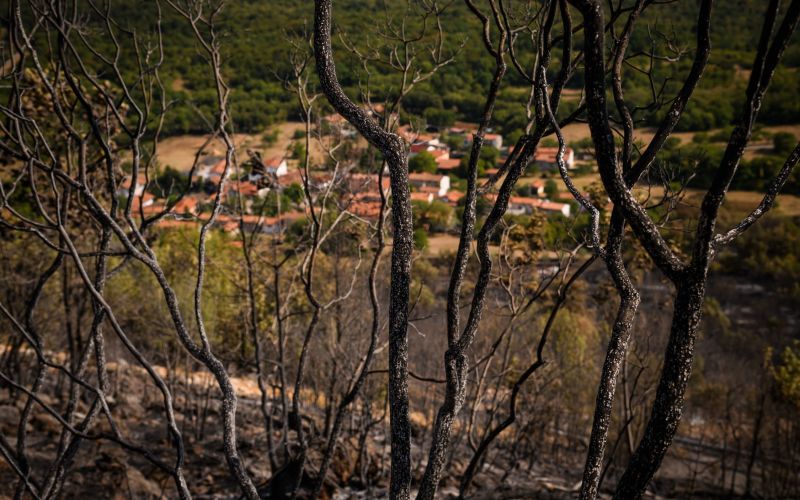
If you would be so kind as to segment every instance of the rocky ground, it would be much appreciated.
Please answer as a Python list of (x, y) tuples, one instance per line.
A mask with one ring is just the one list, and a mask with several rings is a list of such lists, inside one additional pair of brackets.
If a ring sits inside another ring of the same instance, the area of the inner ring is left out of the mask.
[[(192, 374), (184, 379), (193, 390), (189, 393), (177, 384), (173, 390), (177, 418), (186, 446), (186, 478), (195, 499), (239, 499), (238, 486), (231, 480), (224, 457), (222, 437), (219, 431), (219, 403), (213, 399), (214, 387), (209, 378), (200, 374)], [(66, 480), (62, 498), (131, 499), (177, 498), (171, 478), (140, 455), (123, 450), (119, 445), (104, 440), (84, 441)], [(108, 400), (120, 431), (130, 441), (147, 447), (168, 464), (175, 456), (167, 436), (159, 393), (142, 382), (147, 379), (140, 368), (123, 363), (109, 366), (114, 387)], [(576, 453), (575, 466), (569, 469), (541, 463), (531, 465), (521, 460), (512, 464), (498, 462), (488, 464), (475, 480), (472, 498), (476, 500), (538, 498), (575, 498), (579, 486), (580, 456)], [(355, 471), (356, 451), (353, 443), (340, 447), (326, 480), (323, 499), (387, 499), (388, 444), (382, 425), (376, 425), (370, 435), (367, 464)], [(239, 395), (239, 447), (247, 468), (266, 498), (272, 498), (267, 480), (272, 474), (269, 466), (263, 420), (259, 408), (259, 395), (254, 379), (233, 378)], [(62, 427), (56, 418), (36, 406), (28, 426), (28, 459), (37, 481), (47, 471), (56, 450)], [(0, 427), (6, 448), (14, 449), (19, 417), (25, 401), (24, 397), (12, 397), (6, 388), (0, 403)], [(451, 469), (456, 477), (443, 479), (439, 498), (457, 498), (459, 472), (465, 468), (468, 457), (454, 457)], [(41, 400), (54, 408), (63, 409), (65, 403), (51, 395), (68, 392), (59, 385), (66, 383), (51, 372), (45, 389), (40, 396)], [(0, 461), (0, 499), (13, 497), (17, 476), (6, 461)], [(663, 498), (684, 498), (681, 481), (662, 479), (655, 483)], [(306, 421), (306, 433), (312, 438), (309, 459), (314, 468), (320, 461), (319, 450), (323, 448), (322, 438), (316, 436)], [(688, 460), (680, 458), (679, 446), (664, 470), (673, 470), (677, 476), (685, 474), (679, 470)], [(414, 474), (421, 477), (426, 452), (414, 444), (412, 449), (417, 465)], [(109, 431), (108, 425), (103, 421), (93, 431)], [(302, 480), (302, 486), (311, 486), (312, 477), (307, 474)], [(79, 420), (84, 414), (79, 411), (75, 417)]]

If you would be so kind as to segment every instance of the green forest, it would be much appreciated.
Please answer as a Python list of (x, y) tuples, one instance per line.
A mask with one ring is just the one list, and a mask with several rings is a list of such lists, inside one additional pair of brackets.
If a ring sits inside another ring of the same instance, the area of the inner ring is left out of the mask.
[[(232, 89), (232, 114), (238, 132), (258, 133), (271, 124), (299, 116), (294, 96), (285, 90), (284, 81), (290, 75), (292, 55), (308, 36), (314, 7), (307, 2), (292, 0), (243, 0), (227, 4), (217, 17), (225, 74)], [(404, 110), (438, 125), (446, 125), (455, 120), (478, 121), (491, 75), (492, 61), (480, 40), (480, 25), (462, 2), (448, 2), (441, 15), (446, 51), (455, 59), (418, 87), (404, 100)], [(753, 60), (759, 27), (753, 20), (764, 6), (761, 0), (734, 0), (718, 3), (714, 9), (711, 35), (713, 47), (709, 68), (676, 130), (699, 131), (730, 126), (742, 97), (749, 69), (741, 63)], [(170, 40), (164, 47), (163, 79), (172, 111), (166, 116), (165, 135), (208, 132), (204, 118), (214, 106), (215, 93), (192, 32), (171, 8), (157, 9), (152, 1), (115, 2), (117, 20), (139, 35), (150, 33), (150, 41), (156, 45), (153, 19), (160, 11), (163, 36)], [(340, 81), (355, 96), (368, 84), (374, 103), (391, 94), (398, 84), (396, 73), (385, 64), (363, 65), (346, 46), (354, 45), (369, 54), (365, 47), (379, 47), (385, 34), (375, 28), (386, 21), (430, 39), (431, 44), (437, 43), (434, 27), (424, 21), (416, 1), (347, 0), (335, 3), (335, 11), (348, 14), (336, 17), (334, 37)], [(642, 25), (648, 28), (637, 30), (631, 40), (630, 54), (657, 53), (653, 69), (654, 86), (667, 97), (674, 94), (691, 63), (696, 1), (682, 1), (643, 15)], [(800, 45), (789, 46), (759, 115), (762, 124), (785, 124), (800, 121)], [(524, 110), (528, 89), (520, 75), (509, 71), (509, 81), (499, 98), (495, 118), (496, 128), (508, 136), (518, 135), (525, 123)], [(631, 70), (626, 73), (625, 92), (632, 105), (647, 105), (653, 94), (648, 76), (632, 68), (648, 69), (649, 57), (641, 55), (630, 60)], [(641, 125), (655, 124), (660, 117), (658, 110), (646, 109), (635, 116)], [(525, 48), (525, 40), (519, 40), (520, 62), (524, 65), (532, 55)], [(424, 69), (430, 55), (419, 50), (417, 63)], [(578, 74), (569, 83), (575, 91), (580, 91), (583, 82)], [(575, 39), (576, 50), (580, 50), (581, 39)], [(561, 113), (571, 111), (567, 101)], [(555, 53), (552, 68), (559, 67)]]

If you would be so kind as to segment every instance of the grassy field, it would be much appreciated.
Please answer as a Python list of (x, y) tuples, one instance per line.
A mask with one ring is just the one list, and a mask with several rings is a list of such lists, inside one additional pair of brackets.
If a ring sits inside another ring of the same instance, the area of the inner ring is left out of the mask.
[[(562, 132), (567, 143), (578, 141), (590, 137), (589, 125), (585, 123), (573, 123), (563, 128)], [(772, 134), (779, 132), (788, 132), (793, 134), (800, 140), (800, 124), (795, 124), (791, 125), (769, 126), (761, 128), (762, 131)], [(634, 140), (639, 140), (646, 144), (652, 139), (655, 133), (656, 129), (652, 128), (643, 128), (635, 130)], [(675, 132), (671, 136), (679, 139), (684, 143), (691, 142), (697, 132)], [(757, 150), (759, 146), (771, 143), (768, 141), (753, 141), (750, 145), (750, 149)], [(706, 131), (707, 134), (712, 135), (721, 129), (713, 129)]]
[[(234, 140), (238, 150), (240, 160), (246, 159), (245, 152), (248, 149), (260, 150), (263, 158), (286, 154), (291, 147), (295, 132), (303, 129), (304, 125), (298, 122), (286, 122), (275, 126), (271, 130), (277, 129), (277, 140), (271, 144), (265, 144), (264, 134), (236, 134)], [(192, 164), (194, 156), (205, 140), (206, 136), (185, 135), (166, 138), (160, 142), (158, 150), (159, 162), (162, 166), (168, 165), (180, 171), (188, 171)], [(579, 141), (590, 136), (588, 125), (584, 123), (575, 123), (563, 128), (563, 133), (567, 143)], [(771, 133), (782, 132), (790, 132), (800, 139), (800, 124), (780, 126), (764, 127), (764, 131)], [(758, 154), (759, 150), (769, 146), (771, 142), (767, 141), (752, 142), (744, 156), (749, 158)], [(644, 128), (636, 131), (635, 138), (646, 144), (652, 139), (655, 130), (651, 128)], [(207, 153), (213, 155), (223, 155), (225, 146), (217, 139), (207, 149)], [(324, 159), (325, 153), (319, 145), (312, 143), (312, 161), (319, 162)], [(671, 135), (685, 143), (692, 141), (696, 132), (679, 132)], [(708, 134), (712, 134), (717, 130), (709, 130)]]
[[(277, 139), (271, 144), (267, 144), (264, 139), (264, 134), (259, 135), (249, 134), (235, 134), (234, 143), (237, 148), (240, 162), (247, 159), (246, 150), (251, 149), (260, 151), (263, 158), (285, 155), (289, 152), (295, 132), (304, 130), (304, 124), (299, 122), (285, 122), (272, 128), (277, 130)], [(161, 141), (158, 147), (159, 163), (163, 166), (169, 166), (183, 172), (188, 171), (191, 167), (196, 153), (206, 140), (206, 136), (185, 135), (170, 137)], [(214, 140), (206, 149), (207, 155), (224, 156), (224, 144), (219, 140)], [(312, 160), (320, 162), (325, 155), (319, 146), (314, 147), (312, 141)]]

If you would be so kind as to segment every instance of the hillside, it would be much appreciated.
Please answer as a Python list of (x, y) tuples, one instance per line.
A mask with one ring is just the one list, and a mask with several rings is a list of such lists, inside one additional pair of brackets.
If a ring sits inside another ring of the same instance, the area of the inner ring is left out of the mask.
[[(216, 17), (227, 77), (232, 88), (233, 115), (239, 132), (262, 132), (265, 126), (295, 116), (296, 104), (291, 94), (285, 91), (282, 80), (290, 74), (291, 43), (303, 38), (314, 15), (311, 3), (295, 0), (243, 1), (229, 2)], [(480, 114), (493, 63), (480, 42), (480, 26), (462, 1), (450, 2), (441, 15), (446, 53), (454, 56), (453, 62), (440, 70), (432, 79), (418, 86), (405, 101), (406, 111), (419, 116), (432, 115), (445, 122), (460, 119), (474, 121)], [(713, 16), (711, 65), (679, 128), (687, 131), (726, 126), (733, 120), (749, 69), (741, 63), (752, 60), (759, 26), (751, 20), (759, 15), (764, 3), (758, 0), (717, 1)], [(385, 27), (388, 19), (398, 28), (405, 19), (409, 33), (421, 33), (421, 9), (417, 2), (390, 2), (375, 0), (347, 0), (334, 2), (335, 12), (347, 14), (335, 16), (340, 80), (355, 96), (361, 84), (369, 80), (373, 100), (396, 91), (397, 77), (386, 64), (369, 64), (369, 76), (340, 41), (347, 40), (365, 53), (372, 47), (388, 43)], [(187, 25), (166, 5), (160, 11), (165, 42), (162, 75), (172, 107), (165, 124), (166, 135), (206, 132), (206, 127), (196, 112), (210, 109), (215, 97), (202, 56)], [(677, 2), (649, 8), (633, 36), (630, 53), (654, 50), (660, 57), (675, 58), (681, 52), (684, 56), (678, 63), (655, 61), (656, 85), (688, 70), (693, 43), (695, 2)], [(794, 123), (800, 119), (800, 80), (795, 73), (800, 63), (800, 46), (793, 44), (788, 50), (760, 116), (765, 124)], [(524, 123), (524, 105), (528, 95), (521, 77), (511, 70), (506, 78), (512, 85), (501, 94), (496, 115), (496, 126), (506, 135), (518, 131)], [(158, 10), (147, 0), (114, 3), (116, 21), (154, 44)], [(634, 104), (645, 104), (650, 97), (649, 81), (633, 69), (626, 74), (626, 93)], [(518, 55), (523, 64), (533, 61), (524, 40), (518, 42)], [(94, 42), (99, 48), (112, 49), (98, 25)], [(423, 66), (429, 64), (427, 51), (420, 47), (416, 56)], [(427, 22), (426, 37), (433, 44), (432, 21)], [(666, 81), (666, 91), (675, 91), (678, 79)], [(583, 84), (578, 76), (569, 83), (576, 91)], [(646, 68), (647, 58), (639, 58), (630, 62)], [(651, 123), (655, 117), (643, 113), (640, 120)]]

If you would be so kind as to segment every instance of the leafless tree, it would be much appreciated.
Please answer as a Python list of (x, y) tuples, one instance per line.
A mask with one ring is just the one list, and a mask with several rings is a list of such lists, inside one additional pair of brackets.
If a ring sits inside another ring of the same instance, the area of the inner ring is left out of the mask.
[[(134, 32), (117, 19), (110, 2), (10, 1), (9, 54), (0, 74), (8, 100), (0, 105), (0, 231), (3, 254), (0, 324), (9, 328), (0, 345), (0, 386), (13, 402), (15, 442), (0, 434), (0, 454), (13, 477), (14, 497), (54, 498), (68, 494), (70, 473), (88, 443), (117, 447), (157, 472), (165, 494), (191, 498), (197, 449), (208, 435), (219, 435), (230, 485), (248, 498), (324, 496), (335, 477), (370, 492), (388, 483), (390, 498), (436, 499), (442, 480), (456, 481), (464, 499), (500, 464), (499, 483), (534, 465), (542, 452), (582, 475), (579, 497), (592, 500), (615, 479), (615, 498), (642, 498), (677, 436), (701, 325), (711, 262), (769, 211), (800, 159), (800, 144), (791, 152), (750, 214), (721, 230), (720, 210), (756, 124), (762, 100), (800, 19), (800, 0), (766, 2), (762, 30), (739, 117), (691, 228), (686, 253), (666, 228), (686, 192), (688, 179), (671, 179), (659, 160), (709, 67), (714, 0), (698, 1), (692, 55), (665, 41), (675, 58), (630, 48), (650, 9), (667, 8), (671, 0), (586, 0), (409, 2), (404, 16), (375, 22), (382, 46), (360, 45), (334, 29), (333, 0), (315, 0), (313, 31), (289, 42), (290, 74), (282, 76), (302, 121), (292, 173), (299, 184), (289, 210), (301, 211), (302, 224), (286, 228), (286, 181), (269, 174), (257, 150), (240, 159), (220, 28), (225, 1), (168, 0), (148, 5), (150, 33)], [(445, 18), (455, 7), (472, 16), (489, 62), (482, 107), (464, 165), (466, 186), (455, 254), (431, 258), (414, 249), (406, 103), (410, 95), (459, 57), (464, 42), (450, 43)], [(730, 391), (716, 405), (722, 452), (709, 468), (721, 491), (791, 496), (797, 489), (798, 427), (780, 412), (784, 402), (766, 377), (739, 402)], [(191, 162), (185, 185), (155, 186), (169, 193), (169, 201), (147, 208), (145, 191), (158, 183), (159, 142), (172, 106), (162, 76), (166, 62), (161, 7), (190, 32), (214, 93), (207, 133)], [(569, 240), (545, 249), (541, 243), (543, 217), (534, 213), (523, 227), (511, 214), (512, 199), (543, 144), (557, 143), (556, 172), (586, 223), (562, 222)], [(512, 78), (525, 92), (517, 109), (526, 125), (497, 172), (480, 185), (479, 164), (500, 112), (494, 112)], [(128, 359), (146, 380), (142, 403), (155, 400), (162, 440), (135, 434), (117, 407), (120, 361)], [(601, 180), (587, 193), (578, 188), (566, 161), (565, 126), (587, 121)], [(571, 367), (560, 347), (564, 320), (591, 300), (600, 306), (584, 314), (608, 341)], [(647, 267), (674, 287), (668, 340), (636, 328), (648, 320), (641, 275)], [(220, 246), (237, 247), (235, 270), (220, 280), (230, 285), (231, 325), (217, 335), (214, 308), (217, 232), (221, 225), (238, 237), (222, 236)], [(205, 214), (181, 216), (175, 208), (197, 190), (196, 177), (212, 144), (224, 150)], [(355, 171), (376, 173), (377, 216), (359, 217), (349, 183)], [(171, 222), (197, 225), (175, 273), (160, 241)], [(349, 95), (338, 80), (333, 47), (337, 43), (360, 64), (359, 99)], [(684, 56), (693, 60), (678, 88), (657, 81), (655, 66)], [(635, 70), (648, 80), (649, 102), (634, 107), (626, 96), (625, 74)], [(327, 133), (322, 116), (331, 107), (368, 142)], [(439, 336), (425, 339), (426, 359), (409, 358), (409, 328), (420, 333), (436, 319)], [(634, 139), (643, 114), (666, 108), (647, 146)], [(130, 305), (119, 299), (116, 279), (133, 275), (144, 302)], [(238, 193), (256, 170), (267, 197), (249, 206)], [(42, 466), (34, 424), (44, 415), (55, 424)], [(237, 399), (238, 377), (255, 377), (252, 412)], [(396, 79), (397, 87), (375, 91), (369, 78), (376, 65)], [(585, 89), (569, 104), (564, 91), (578, 79)], [(580, 392), (567, 385), (574, 368), (582, 370)], [(244, 434), (258, 439), (247, 443), (236, 423), (255, 413)], [(563, 412), (573, 394), (579, 394), (581, 411)], [(98, 30), (111, 42), (109, 51), (94, 42)], [(268, 212), (278, 228), (265, 237)], [(389, 449), (380, 443), (387, 415)], [(700, 455), (709, 434), (692, 443)], [(433, 277), (423, 268), (434, 265), (445, 270)], [(704, 471), (693, 468), (690, 491)], [(383, 258), (391, 247), (391, 265), (384, 273)], [(585, 290), (605, 285), (600, 299)], [(656, 181), (666, 186), (657, 198)]]

